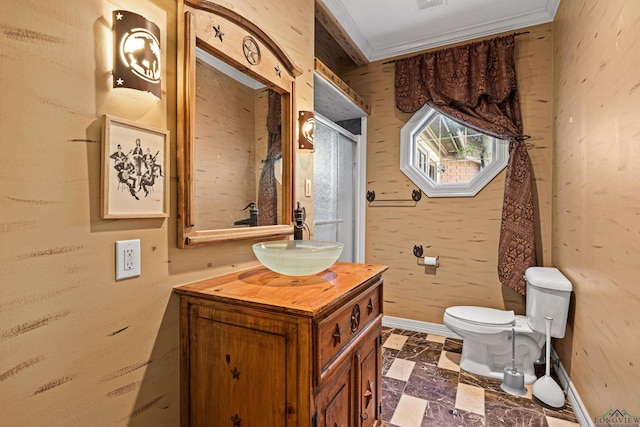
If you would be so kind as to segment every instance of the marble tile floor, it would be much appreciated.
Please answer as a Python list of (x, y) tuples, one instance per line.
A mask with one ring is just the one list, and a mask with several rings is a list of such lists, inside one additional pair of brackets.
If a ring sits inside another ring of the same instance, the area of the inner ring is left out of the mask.
[[(580, 427), (569, 401), (560, 409), (548, 407), (531, 395), (531, 385), (526, 386), (528, 393), (526, 397), (517, 397), (504, 392), (500, 387), (502, 381), (471, 374), (460, 369), (459, 365), (463, 341), (441, 336), (384, 327), (383, 331), (382, 410), (382, 427), (475, 427), (479, 426), (492, 427), (504, 426), (511, 427)], [(543, 365), (540, 370), (539, 375), (545, 375)]]

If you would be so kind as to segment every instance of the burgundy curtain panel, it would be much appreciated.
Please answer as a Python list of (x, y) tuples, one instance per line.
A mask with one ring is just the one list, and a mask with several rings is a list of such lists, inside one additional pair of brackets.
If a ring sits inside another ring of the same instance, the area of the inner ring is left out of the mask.
[(258, 225), (262, 226), (267, 225), (277, 225), (277, 181), (275, 177), (275, 172), (274, 163), (282, 157), (281, 130), (281, 95), (273, 90), (268, 89), (268, 111), (267, 118), (268, 140), (267, 157), (262, 161), (264, 164), (260, 178), (258, 194)]
[(396, 105), (401, 112), (412, 113), (427, 104), (441, 113), (472, 128), (497, 138), (509, 140), (509, 150), (510, 156), (507, 169), (498, 254), (498, 273), (501, 283), (524, 295), (526, 291), (526, 284), (523, 277), (526, 269), (537, 264), (535, 246), (532, 170), (522, 131), (522, 122), (519, 104), (514, 58), (514, 36), (510, 35), (456, 47), (429, 52), (395, 61), (395, 83)]

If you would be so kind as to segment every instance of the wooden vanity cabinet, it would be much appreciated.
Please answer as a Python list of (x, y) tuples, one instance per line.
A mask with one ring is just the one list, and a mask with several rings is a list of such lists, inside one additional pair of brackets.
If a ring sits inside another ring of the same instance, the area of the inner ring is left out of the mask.
[(379, 424), (381, 397), (381, 365), (382, 273), (387, 267), (367, 264), (337, 263), (329, 269), (317, 275), (299, 278), (280, 275), (259, 267), (182, 286), (175, 289), (181, 299), (181, 425), (203, 427), (278, 427), (285, 426), (324, 427), (375, 426)]

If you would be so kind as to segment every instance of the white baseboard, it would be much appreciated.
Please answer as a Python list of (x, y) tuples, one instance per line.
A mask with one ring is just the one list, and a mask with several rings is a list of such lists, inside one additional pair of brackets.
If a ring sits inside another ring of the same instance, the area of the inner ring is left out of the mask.
[(453, 332), (443, 324), (438, 324), (402, 318), (388, 316), (384, 316), (382, 322), (383, 326), (420, 332), (461, 339), (461, 337)]
[(562, 388), (566, 393), (581, 427), (594, 427), (594, 424), (590, 416), (575, 387), (571, 381), (555, 350), (552, 346), (551, 350), (552, 356), (552, 360), (554, 359), (558, 361), (558, 365), (553, 367), (560, 381)]
[[(554, 368), (572, 406), (581, 427), (595, 427), (589, 415), (586, 408), (580, 398), (578, 393), (570, 379), (555, 350), (551, 347), (552, 357), (559, 361), (558, 366), (554, 366)], [(432, 334), (460, 339), (461, 337), (449, 330), (445, 325), (388, 316), (383, 316), (382, 326)]]

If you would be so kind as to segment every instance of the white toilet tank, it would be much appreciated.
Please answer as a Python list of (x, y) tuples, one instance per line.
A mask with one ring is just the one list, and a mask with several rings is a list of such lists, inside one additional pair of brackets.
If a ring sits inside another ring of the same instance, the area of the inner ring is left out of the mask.
[(551, 335), (556, 338), (562, 338), (565, 334), (572, 284), (557, 268), (547, 267), (529, 267), (525, 273), (525, 279), (527, 284), (526, 309), (529, 327), (536, 332), (546, 333), (545, 320), (547, 316), (552, 318)]

